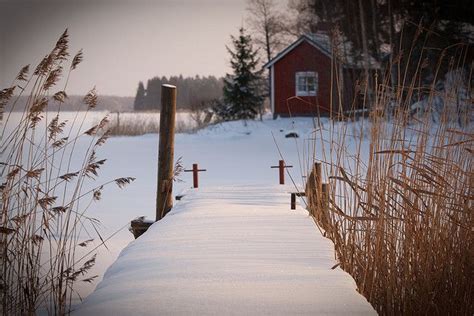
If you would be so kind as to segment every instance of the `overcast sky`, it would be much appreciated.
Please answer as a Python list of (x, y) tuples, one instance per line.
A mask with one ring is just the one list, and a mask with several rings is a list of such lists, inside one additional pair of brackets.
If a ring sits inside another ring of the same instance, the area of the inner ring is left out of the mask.
[(210, 75), (221, 76), (229, 71), (229, 57), (224, 46), (230, 42), (230, 34), (236, 34), (244, 21), (246, 4), (246, 0), (82, 0), (0, 0), (0, 89), (8, 86), (21, 67), (26, 64), (36, 65), (43, 56), (47, 54), (65, 28), (69, 28), (71, 55), (83, 47), (85, 60), (71, 78), (68, 90), (68, 94), (83, 94), (95, 84), (100, 94), (107, 95), (134, 96), (139, 80), (145, 81), (155, 75)]

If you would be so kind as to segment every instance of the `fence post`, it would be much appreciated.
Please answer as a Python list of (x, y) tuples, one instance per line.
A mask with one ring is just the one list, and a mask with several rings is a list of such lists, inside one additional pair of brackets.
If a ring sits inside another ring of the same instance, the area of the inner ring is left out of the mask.
[(159, 145), (158, 167), (156, 209), (156, 221), (162, 219), (171, 209), (173, 205), (172, 185), (173, 179), (174, 140), (175, 128), (176, 106), (176, 100), (177, 90), (175, 86), (164, 84), (161, 88), (161, 101), (160, 122)]

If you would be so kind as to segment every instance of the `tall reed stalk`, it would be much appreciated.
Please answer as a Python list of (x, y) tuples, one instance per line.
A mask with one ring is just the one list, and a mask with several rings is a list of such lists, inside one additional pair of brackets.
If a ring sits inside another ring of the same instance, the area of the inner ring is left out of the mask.
[[(472, 64), (465, 63), (468, 46), (461, 44), (442, 51), (432, 86), (419, 86), (425, 55), (412, 62), (418, 65), (413, 78), (405, 78), (398, 87), (390, 83), (392, 69), (400, 69), (399, 64), (389, 65), (386, 76), (374, 76), (375, 83), (373, 104), (365, 104), (371, 110), (369, 118), (354, 122), (354, 118), (346, 117), (344, 121), (331, 120), (327, 125), (320, 124), (316, 132), (314, 161), (322, 161), (324, 178), (330, 185), (329, 208), (318, 207), (318, 194), (313, 188), (308, 192), (311, 210), (318, 224), (334, 242), (338, 260), (342, 268), (353, 276), (360, 291), (381, 315), (472, 315), (474, 308), (473, 214), (474, 192), (473, 154), (474, 150)], [(412, 107), (413, 96), (424, 90), (424, 97)], [(445, 79), (445, 90), (438, 90), (434, 84), (441, 79)], [(449, 65), (446, 76), (439, 75), (440, 65)], [(397, 77), (403, 78), (403, 68)]]
[[(86, 275), (95, 262), (95, 256), (88, 254), (80, 258), (77, 249), (88, 245), (99, 233), (97, 220), (87, 216), (87, 210), (92, 200), (99, 200), (103, 186), (114, 182), (121, 187), (131, 182), (134, 178), (120, 178), (94, 186), (90, 182), (95, 180), (106, 160), (96, 158), (96, 152), (107, 140), (107, 117), (91, 128), (85, 129), (86, 114), (97, 105), (97, 94), (94, 88), (83, 99), (84, 109), (76, 113), (72, 122), (62, 120), (60, 110), (55, 113), (47, 112), (48, 104), (54, 102), (61, 106), (67, 97), (66, 90), (69, 77), (83, 59), (81, 50), (69, 61), (67, 29), (61, 36), (52, 50), (29, 75), (29, 66), (23, 67), (11, 86), (0, 91), (0, 104), (4, 121), (1, 139), (1, 194), (0, 253), (1, 271), (0, 275), (1, 311), (2, 315), (17, 315), (34, 314), (41, 310), (50, 314), (68, 314), (71, 310), (71, 303), (75, 295), (74, 282), (91, 282), (96, 276)], [(14, 109), (23, 94), (27, 94), (27, 104), (18, 122), (12, 122)], [(65, 78), (63, 87), (53, 91), (60, 82)], [(10, 101), (10, 112), (4, 113), (4, 108)]]

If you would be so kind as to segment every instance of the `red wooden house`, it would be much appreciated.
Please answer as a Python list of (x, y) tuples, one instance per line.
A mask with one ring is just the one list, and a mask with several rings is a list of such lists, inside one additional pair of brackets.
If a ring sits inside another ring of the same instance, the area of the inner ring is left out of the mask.
[[(278, 116), (322, 116), (329, 115), (330, 111), (337, 113), (342, 108), (343, 112), (355, 108), (353, 99), (356, 79), (363, 71), (360, 63), (349, 62), (341, 63), (334, 63), (330, 46), (329, 36), (325, 34), (315, 34), (302, 36), (265, 65), (270, 71), (270, 98), (271, 108), (274, 118)], [(377, 64), (370, 58), (371, 68), (377, 68)]]

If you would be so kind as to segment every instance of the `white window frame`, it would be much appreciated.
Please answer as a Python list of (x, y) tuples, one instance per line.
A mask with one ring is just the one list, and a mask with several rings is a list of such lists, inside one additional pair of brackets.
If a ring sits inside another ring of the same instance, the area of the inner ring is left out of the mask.
[[(296, 72), (295, 77), (295, 86), (296, 96), (315, 96), (317, 95), (319, 86), (318, 73), (313, 71), (306, 71), (302, 72)], [(311, 85), (308, 84), (308, 78), (314, 78), (314, 90), (311, 90)], [(304, 80), (304, 82), (301, 86), (300, 81), (300, 80)]]

